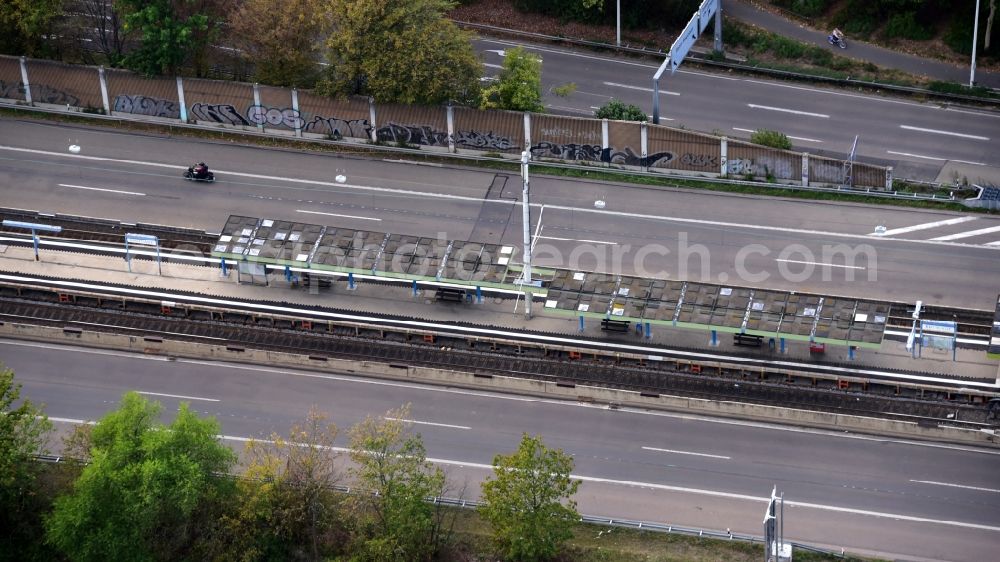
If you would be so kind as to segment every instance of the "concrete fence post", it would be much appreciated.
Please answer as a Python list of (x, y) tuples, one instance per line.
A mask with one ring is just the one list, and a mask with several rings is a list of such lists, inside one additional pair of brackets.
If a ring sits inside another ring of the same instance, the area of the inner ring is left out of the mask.
[(266, 121), (266, 112), (262, 108), (260, 92), (258, 83), (254, 82), (252, 86), (253, 95), (257, 118), (257, 128), (259, 132), (264, 133), (264, 124)]
[(448, 149), (449, 153), (456, 153), (455, 135), (454, 114), (454, 109), (450, 101), (446, 107), (446, 117), (448, 141)]
[(106, 76), (104, 68), (102, 64), (98, 69), (100, 87), (101, 91), (104, 112), (107, 116), (111, 114), (111, 110), (108, 91)]
[(176, 79), (178, 99), (180, 114), (179, 118), (182, 123), (188, 123), (188, 116), (184, 93), (183, 80), (179, 75)]
[(602, 133), (602, 149), (606, 151), (610, 148), (609, 133), (609, 124), (608, 119), (604, 118), (601, 123)]
[(808, 187), (810, 182), (809, 173), (809, 153), (802, 153), (801, 181), (803, 187)]
[(727, 137), (723, 136), (720, 140), (720, 174), (724, 176), (728, 175), (728, 141)]
[(22, 56), (19, 58), (22, 81), (24, 89), (25, 100), (28, 105), (32, 105), (33, 104), (31, 95), (30, 86), (28, 75), (26, 57)]
[(890, 167), (886, 167), (885, 184), (885, 188), (888, 192), (893, 190), (893, 167), (889, 166)]
[(371, 142), (377, 142), (377, 133), (376, 110), (373, 97), (368, 97), (369, 107), (369, 116), (371, 131), (370, 129)]
[(302, 137), (302, 128), (303, 120), (300, 113), (299, 106), (298, 93), (296, 88), (292, 88), (291, 93), (292, 108), (295, 116), (296, 116), (294, 129), (296, 137)]
[(526, 112), (524, 114), (524, 150), (530, 153), (531, 149), (531, 120), (530, 113)]
[(648, 123), (644, 121), (640, 123), (640, 161), (644, 169), (648, 171), (650, 166), (647, 160), (648, 156)]

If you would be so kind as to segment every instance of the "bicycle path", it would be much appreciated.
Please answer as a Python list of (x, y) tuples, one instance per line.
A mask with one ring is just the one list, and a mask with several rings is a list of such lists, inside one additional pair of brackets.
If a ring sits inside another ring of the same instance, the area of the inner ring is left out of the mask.
[[(813, 29), (799, 23), (762, 9), (750, 2), (739, 0), (726, 0), (722, 5), (724, 14), (734, 18), (757, 26), (777, 34), (807, 43), (835, 49), (837, 54), (864, 61), (870, 62), (883, 67), (894, 68), (933, 79), (964, 84), (968, 84), (970, 73), (969, 65), (959, 66), (944, 62), (898, 52), (847, 38), (848, 48), (841, 50), (829, 45), (827, 41), (828, 32)], [(977, 85), (1000, 89), (1000, 73), (983, 71), (977, 68), (975, 77)]]

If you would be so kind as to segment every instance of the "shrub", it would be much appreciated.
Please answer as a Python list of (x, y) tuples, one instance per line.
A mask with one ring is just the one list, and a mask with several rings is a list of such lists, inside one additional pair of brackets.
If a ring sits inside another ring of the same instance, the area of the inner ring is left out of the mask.
[(906, 12), (892, 15), (888, 21), (885, 30), (886, 37), (891, 38), (900, 38), (916, 40), (923, 40), (930, 39), (933, 35), (930, 29), (918, 22), (916, 16), (916, 12)]
[(629, 121), (648, 121), (647, 115), (637, 106), (632, 104), (628, 104), (616, 99), (612, 99), (597, 110), (595, 112), (595, 117), (601, 119), (605, 119)]
[(775, 53), (782, 58), (791, 59), (797, 59), (804, 56), (806, 49), (805, 45), (797, 41), (783, 37), (776, 37), (772, 42), (772, 47)]
[(778, 131), (763, 129), (759, 129), (750, 135), (750, 142), (757, 144), (774, 148), (788, 150), (792, 147), (791, 142), (786, 135)]
[(831, 3), (831, 0), (775, 0), (771, 3), (786, 9), (791, 12), (802, 16), (811, 17), (819, 16), (825, 12)]

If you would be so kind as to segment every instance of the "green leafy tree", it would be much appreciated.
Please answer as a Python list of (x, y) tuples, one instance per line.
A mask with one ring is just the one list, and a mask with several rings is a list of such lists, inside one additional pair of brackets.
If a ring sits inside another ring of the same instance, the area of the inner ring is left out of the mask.
[(389, 411), (382, 420), (369, 417), (351, 429), (351, 458), (357, 467), (350, 470), (361, 487), (372, 493), (354, 496), (354, 505), (361, 524), (361, 535), (356, 555), (357, 559), (384, 562), (396, 561), (401, 562), (428, 560), (436, 553), (443, 539), (443, 512), (425, 500), (442, 495), (445, 484), (444, 473), (426, 460), (426, 452), (420, 435), (411, 433), (404, 420), (409, 418), (409, 408), (405, 406), (397, 410)]
[(517, 451), (509, 455), (497, 455), (493, 461), (494, 475), (482, 485), (482, 504), (478, 510), (492, 526), (494, 539), (503, 557), (509, 560), (529, 562), (553, 559), (557, 555), (562, 544), (572, 536), (572, 527), (579, 518), (575, 502), (570, 499), (577, 491), (580, 482), (571, 478), (573, 458), (561, 451), (547, 448), (539, 436), (532, 437), (524, 433)]
[(260, 83), (289, 87), (313, 87), (318, 77), (322, 36), (330, 31), (323, 0), (243, 0), (229, 21), (236, 43), (255, 67), (255, 77)]
[(790, 150), (792, 146), (790, 139), (784, 134), (778, 131), (763, 129), (759, 129), (750, 134), (750, 142), (761, 145), (779, 149)]
[(338, 553), (346, 541), (342, 513), (340, 508), (341, 496), (332, 488), (340, 481), (341, 472), (336, 463), (338, 456), (333, 446), (338, 432), (336, 426), (327, 422), (327, 416), (312, 408), (305, 420), (293, 426), (287, 437), (275, 435), (268, 441), (250, 441), (243, 453), (249, 462), (238, 485), (239, 494), (236, 507), (224, 517), (225, 536), (214, 545), (213, 559), (247, 562), (259, 560), (323, 560)]
[(39, 407), (28, 400), (20, 400), (21, 385), (14, 383), (14, 372), (0, 365), (0, 530), (0, 560), (12, 560), (25, 559), (27, 553), (32, 551), (40, 528), (37, 480), (39, 465), (34, 459), (33, 455), (45, 452), (45, 444), (52, 426)]
[(45, 44), (41, 36), (48, 32), (55, 19), (63, 13), (63, 0), (3, 0), (0, 4), (0, 52), (7, 54), (34, 56), (45, 50)]
[(647, 115), (643, 112), (641, 108), (633, 104), (628, 104), (616, 99), (612, 99), (595, 111), (595, 118), (628, 121), (648, 121)]
[(497, 80), (483, 90), (481, 107), (486, 108), (494, 108), (511, 110), (540, 112), (544, 110), (541, 100), (541, 60), (536, 56), (526, 51), (521, 46), (513, 49), (506, 51), (502, 69)]
[(380, 102), (432, 105), (454, 100), (464, 103), (478, 98), (482, 65), (471, 46), (472, 33), (460, 29), (446, 17), (446, 12), (455, 5), (449, 0), (370, 0), (363, 2), (351, 0), (329, 0), (329, 17), (336, 27), (327, 42), (330, 71), (321, 90), (332, 95), (359, 94), (370, 95)]
[(119, 407), (102, 418), (93, 429), (90, 438), (90, 461), (74, 484), (72, 492), (57, 499), (54, 510), (47, 522), (48, 540), (73, 560), (125, 561), (175, 560), (190, 556), (211, 531), (220, 515), (218, 508), (232, 491), (232, 482), (217, 476), (229, 471), (235, 461), (234, 453), (218, 441), (219, 425), (214, 419), (200, 419), (183, 403), (172, 423), (165, 425), (157, 421), (162, 407), (135, 393), (126, 393)]
[(222, 15), (229, 5), (227, 0), (116, 0), (116, 7), (126, 13), (124, 31), (138, 34), (139, 44), (125, 57), (125, 65), (147, 75), (176, 74), (186, 62), (192, 63), (200, 75), (206, 70), (205, 52), (221, 21)]

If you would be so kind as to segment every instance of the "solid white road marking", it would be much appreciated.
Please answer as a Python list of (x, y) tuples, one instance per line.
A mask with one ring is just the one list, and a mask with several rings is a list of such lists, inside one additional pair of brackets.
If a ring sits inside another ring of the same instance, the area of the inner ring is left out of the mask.
[(747, 104), (749, 108), (762, 109), (772, 111), (788, 113), (806, 116), (811, 116), (823, 118), (830, 118), (829, 114), (824, 114), (801, 111), (754, 104)]
[(900, 156), (923, 159), (938, 161), (950, 161), (960, 163), (970, 164), (971, 165), (985, 166), (988, 165), (984, 163), (961, 160), (930, 156), (887, 150), (887, 153)]
[[(617, 83), (604, 81), (603, 84), (609, 86), (621, 88), (642, 91), (647, 92), (651, 92), (654, 90), (651, 88), (643, 87)], [(660, 90), (659, 93), (668, 95), (679, 96), (680, 93), (669, 91), (664, 90)]]
[(721, 459), (728, 460), (732, 457), (726, 456), (709, 454), (674, 450), (643, 446), (642, 449), (651, 451), (687, 455)]
[(801, 264), (810, 265), (816, 265), (826, 267), (842, 268), (847, 269), (865, 270), (867, 267), (858, 266), (838, 265), (829, 263), (794, 260), (780, 258), (776, 258), (776, 261), (780, 262)]
[(618, 242), (608, 241), (592, 240), (582, 239), (562, 238), (558, 237), (544, 236), (536, 236), (536, 238), (541, 239), (546, 239), (560, 241), (570, 241), (588, 243), (610, 245), (618, 245)]
[(169, 394), (160, 393), (143, 391), (138, 391), (137, 394), (145, 395), (167, 397), (183, 399), (192, 400), (206, 401), (213, 402), (220, 402), (220, 399), (215, 399), (189, 396)]
[(498, 65), (494, 64), (484, 63), (484, 66), (489, 68), (502, 69), (503, 67), (502, 65)]
[(71, 188), (85, 190), (105, 192), (121, 194), (125, 195), (142, 196), (146, 196), (145, 193), (110, 189), (104, 188), (99, 188), (83, 186), (68, 184), (57, 184), (61, 187)]
[(959, 224), (977, 219), (977, 217), (968, 216), (927, 223), (918, 224), (913, 226), (891, 229), (881, 233), (872, 233), (871, 236), (889, 236), (945, 226)]
[(1000, 226), (996, 226), (960, 233), (930, 239), (933, 241), (948, 241), (987, 234), (991, 234), (995, 232), (1000, 232)]
[(972, 486), (932, 481), (916, 480), (911, 479), (910, 482), (951, 487), (980, 491), (996, 493), (1000, 493), (1000, 489), (996, 489)]
[[(816, 139), (812, 139), (803, 137), (798, 137), (786, 135), (790, 139), (798, 140), (806, 142), (823, 143), (824, 141)], [(749, 129), (733, 127), (734, 130), (744, 132), (753, 133), (756, 131)]]
[(1000, 241), (996, 241), (994, 242), (990, 242), (985, 244), (985, 245), (990, 246), (1000, 246)]
[(407, 419), (403, 419), (391, 417), (384, 417), (384, 419), (394, 421), (399, 421), (399, 422), (415, 424), (457, 429), (471, 430), (471, 427), (467, 426), (455, 425), (422, 421)]
[(329, 213), (316, 211), (304, 210), (295, 210), (299, 213), (312, 214), (354, 219), (374, 221), (382, 221), (382, 218), (376, 218), (341, 214)]
[(989, 141), (991, 138), (980, 136), (960, 133), (940, 130), (917, 127), (905, 125), (899, 125), (902, 129), (943, 135), (967, 138), (975, 140)]

